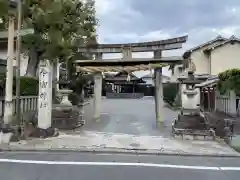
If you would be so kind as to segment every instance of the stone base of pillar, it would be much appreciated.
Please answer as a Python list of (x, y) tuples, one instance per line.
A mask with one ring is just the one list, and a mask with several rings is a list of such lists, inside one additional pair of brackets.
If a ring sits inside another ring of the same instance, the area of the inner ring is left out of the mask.
[(83, 107), (74, 107), (76, 106), (69, 107), (69, 106), (67, 107), (59, 105), (55, 105), (58, 107), (54, 107), (52, 111), (52, 126), (58, 129), (67, 130), (72, 130), (80, 127), (84, 125), (85, 123), (85, 121), (83, 119), (83, 113), (81, 112)]
[(16, 126), (14, 127), (11, 126), (6, 124), (2, 124), (0, 128), (1, 137), (0, 138), (0, 145), (2, 141), (2, 143), (15, 142), (19, 141), (21, 138), (21, 128)]
[(30, 135), (29, 133), (29, 137), (41, 138), (54, 137), (59, 135), (58, 131), (54, 128), (51, 127), (47, 129), (35, 128), (31, 133)]
[(35, 123), (35, 121), (31, 122), (30, 122), (24, 126), (24, 132), (20, 126), (7, 126), (1, 125), (0, 128), (0, 144), (2, 143), (17, 142), (21, 140), (27, 139), (29, 137), (44, 138), (58, 136), (59, 133), (58, 133), (56, 129), (52, 127), (45, 129), (38, 128)]
[(1, 124), (0, 129), (1, 132), (6, 133), (13, 132), (14, 131), (12, 127), (11, 128), (10, 124)]

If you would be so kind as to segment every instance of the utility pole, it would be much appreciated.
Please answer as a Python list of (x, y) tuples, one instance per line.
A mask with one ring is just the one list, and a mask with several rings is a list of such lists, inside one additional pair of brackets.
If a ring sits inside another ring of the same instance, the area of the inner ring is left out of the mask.
[(18, 0), (18, 15), (17, 32), (17, 44), (16, 48), (17, 52), (16, 57), (16, 118), (19, 123), (21, 123), (21, 114), (20, 97), (20, 78), (21, 56), (20, 58), (21, 52), (21, 38), (20, 31), (21, 33), (22, 16), (22, 0)]
[(12, 10), (16, 8), (16, 2), (12, 0), (9, 0), (9, 18), (8, 37), (8, 42), (7, 59), (6, 78), (5, 97), (5, 102), (4, 107), (5, 105), (4, 112), (4, 125), (7, 126), (11, 123), (13, 114), (13, 69), (14, 51), (14, 37), (15, 33), (14, 24), (14, 19), (15, 21), (14, 15), (12, 12)]

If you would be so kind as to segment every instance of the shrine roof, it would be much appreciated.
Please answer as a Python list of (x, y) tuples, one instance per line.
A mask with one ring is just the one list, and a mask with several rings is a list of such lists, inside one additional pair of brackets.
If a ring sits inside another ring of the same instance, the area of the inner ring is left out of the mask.
[(131, 72), (129, 73), (125, 71), (123, 71), (118, 73), (114, 76), (105, 78), (106, 81), (126, 81), (128, 77), (129, 76), (130, 76), (130, 80), (133, 81), (137, 81), (142, 79), (137, 77), (132, 73)]
[(217, 77), (214, 77), (210, 78), (203, 82), (199, 84), (198, 83), (196, 87), (198, 87), (203, 88), (216, 86), (219, 80), (219, 78)]
[(203, 80), (197, 79), (193, 80), (189, 79), (184, 79), (186, 80), (182, 80), (181, 83), (182, 84), (198, 84), (203, 82)]

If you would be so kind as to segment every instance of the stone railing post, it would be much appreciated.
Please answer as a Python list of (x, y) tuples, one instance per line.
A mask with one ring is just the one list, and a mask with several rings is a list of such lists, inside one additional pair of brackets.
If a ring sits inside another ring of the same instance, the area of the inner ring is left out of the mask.
[(236, 116), (237, 112), (236, 106), (237, 108), (236, 103), (236, 94), (232, 89), (230, 92), (229, 103), (229, 107), (230, 105), (229, 109), (229, 113), (234, 116)]

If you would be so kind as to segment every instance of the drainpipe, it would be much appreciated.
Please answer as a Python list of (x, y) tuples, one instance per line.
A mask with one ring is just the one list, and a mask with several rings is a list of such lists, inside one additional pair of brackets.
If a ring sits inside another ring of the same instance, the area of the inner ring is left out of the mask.
[(208, 53), (209, 65), (209, 74), (212, 74), (212, 67), (211, 56), (211, 52)]

